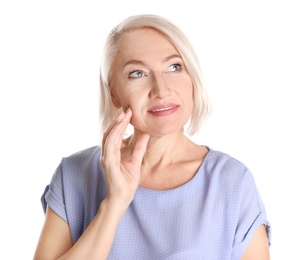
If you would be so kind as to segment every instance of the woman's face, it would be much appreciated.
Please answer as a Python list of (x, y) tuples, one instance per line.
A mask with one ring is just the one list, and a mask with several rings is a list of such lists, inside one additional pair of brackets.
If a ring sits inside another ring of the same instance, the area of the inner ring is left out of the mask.
[(114, 103), (117, 107), (121, 107), (125, 110), (130, 107), (133, 114), (131, 122), (135, 129), (143, 132), (147, 132), (154, 136), (161, 136), (178, 131), (182, 131), (192, 112), (193, 104), (193, 87), (191, 79), (185, 68), (183, 61), (177, 50), (167, 39), (167, 38), (155, 30), (145, 28), (136, 30), (122, 36), (119, 43), (119, 49), (112, 66), (110, 81), (110, 85)]

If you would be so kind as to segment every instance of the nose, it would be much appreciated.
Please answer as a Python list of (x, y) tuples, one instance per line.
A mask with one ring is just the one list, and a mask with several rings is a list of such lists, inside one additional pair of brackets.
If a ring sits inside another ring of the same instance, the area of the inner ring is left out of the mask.
[(167, 83), (163, 77), (165, 77), (161, 74), (157, 75), (158, 74), (153, 74), (151, 78), (151, 89), (149, 95), (151, 99), (157, 99), (155, 98), (163, 99), (167, 97), (171, 94), (171, 90)]

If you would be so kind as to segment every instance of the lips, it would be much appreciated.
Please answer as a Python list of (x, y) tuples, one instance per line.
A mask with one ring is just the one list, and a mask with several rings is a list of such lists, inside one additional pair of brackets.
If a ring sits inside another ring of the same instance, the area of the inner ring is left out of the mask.
[(169, 115), (173, 113), (178, 109), (179, 105), (170, 103), (170, 104), (157, 105), (152, 107), (148, 110), (149, 113), (155, 116), (164, 116)]

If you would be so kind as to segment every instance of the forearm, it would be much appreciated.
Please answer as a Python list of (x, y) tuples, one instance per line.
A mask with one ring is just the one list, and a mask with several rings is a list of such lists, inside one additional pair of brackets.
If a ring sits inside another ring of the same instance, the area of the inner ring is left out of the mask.
[(120, 221), (127, 209), (130, 203), (119, 202), (115, 201), (104, 200), (101, 204), (98, 212), (93, 220), (79, 239), (73, 247), (63, 256), (59, 259), (106, 259), (110, 251), (115, 234)]

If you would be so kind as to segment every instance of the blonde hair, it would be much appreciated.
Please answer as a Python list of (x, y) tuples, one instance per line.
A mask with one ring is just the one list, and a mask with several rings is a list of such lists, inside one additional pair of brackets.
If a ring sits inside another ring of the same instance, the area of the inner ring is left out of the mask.
[(168, 38), (178, 51), (182, 58), (189, 75), (191, 77), (193, 84), (193, 109), (189, 126), (187, 130), (189, 135), (194, 135), (199, 131), (202, 124), (210, 112), (210, 103), (208, 99), (201, 70), (200, 67), (197, 56), (190, 42), (181, 30), (175, 25), (166, 19), (156, 15), (145, 14), (143, 15), (137, 15), (129, 17), (116, 26), (109, 34), (105, 43), (104, 50), (104, 54), (102, 67), (100, 75), (100, 113), (101, 133), (103, 134), (110, 123), (117, 115), (121, 109), (116, 108), (112, 102), (109, 83), (109, 76), (111, 71), (111, 67), (117, 53), (119, 44), (119, 40), (124, 34), (137, 29), (144, 28), (152, 28), (158, 31)]

